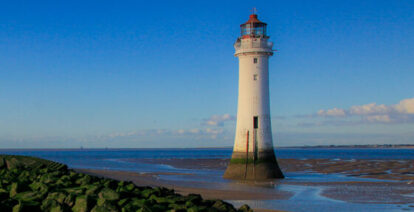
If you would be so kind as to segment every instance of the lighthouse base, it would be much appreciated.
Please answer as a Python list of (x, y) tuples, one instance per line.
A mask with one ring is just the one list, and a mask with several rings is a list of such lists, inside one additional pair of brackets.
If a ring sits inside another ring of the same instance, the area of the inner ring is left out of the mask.
[(258, 152), (256, 157), (253, 152), (249, 153), (237, 152), (233, 152), (232, 157), (226, 170), (224, 174), (223, 178), (229, 179), (242, 180), (262, 180), (279, 179), (284, 178), (284, 176), (278, 165), (278, 164), (274, 153), (272, 149), (271, 151), (262, 152)]

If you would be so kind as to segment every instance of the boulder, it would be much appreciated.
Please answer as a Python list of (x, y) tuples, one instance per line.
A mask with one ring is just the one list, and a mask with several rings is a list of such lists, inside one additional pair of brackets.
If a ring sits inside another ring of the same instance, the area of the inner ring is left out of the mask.
[(119, 212), (119, 211), (116, 206), (115, 206), (108, 202), (103, 203), (105, 204), (100, 205), (96, 205), (91, 211), (92, 212)]
[(196, 205), (198, 205), (202, 200), (202, 199), (201, 195), (197, 194), (189, 194), (187, 197), (187, 202), (190, 202)]
[(3, 200), (9, 198), (9, 194), (10, 195), (8, 191), (4, 189), (0, 188), (0, 200)]
[(64, 204), (65, 200), (67, 196), (65, 193), (61, 192), (52, 192), (51, 194), (50, 192), (46, 198), (47, 199), (51, 199), (56, 201), (61, 204)]
[(24, 168), (24, 164), (23, 164), (17, 159), (13, 157), (12, 158), (8, 158), (5, 160), (6, 164), (6, 165), (9, 170), (16, 169)]
[(245, 204), (243, 205), (236, 211), (241, 212), (253, 212), (253, 210), (247, 205)]
[(153, 210), (151, 210), (151, 208), (147, 206), (145, 206), (141, 207), (141, 208), (136, 211), (138, 212), (153, 212)]
[(62, 209), (61, 203), (60, 205), (59, 202), (53, 199), (46, 199), (42, 201), (41, 210), (44, 211), (52, 211), (52, 210), (57, 212), (59, 211), (63, 211), (63, 207)]
[(0, 156), (0, 169), (2, 169), (6, 167), (6, 164), (3, 157)]
[(119, 200), (120, 198), (120, 194), (115, 191), (109, 188), (103, 188), (99, 193), (98, 195), (100, 199), (111, 200), (109, 201)]
[(69, 196), (68, 194), (64, 200), (64, 204), (68, 205), (70, 207), (74, 206), (76, 198), (76, 195), (74, 194), (69, 194)]
[(40, 207), (40, 203), (38, 202), (25, 202), (19, 201), (19, 203), (15, 205), (12, 209), (13, 212), (39, 212), (41, 211)]
[(82, 187), (85, 188), (86, 191), (85, 192), (86, 195), (93, 195), (97, 194), (102, 187), (103, 186), (95, 185), (87, 185)]
[(75, 183), (79, 185), (86, 185), (90, 183), (91, 181), (91, 177), (92, 176), (86, 175), (81, 178), (77, 179)]
[(27, 192), (23, 192), (15, 194), (12, 198), (23, 202), (32, 202), (41, 200), (42, 198), (41, 194), (37, 192), (29, 191), (25, 191)]
[(217, 200), (213, 205), (212, 207), (216, 209), (221, 212), (236, 212), (236, 211), (233, 207), (233, 206), (228, 203), (225, 202), (221, 200)]
[(81, 196), (77, 196), (76, 199), (74, 206), (72, 207), (72, 211), (75, 212), (88, 212), (92, 207), (92, 203), (90, 198), (88, 197), (90, 196), (82, 195)]
[(10, 189), (10, 193), (9, 191), (10, 197), (14, 197), (15, 195), (21, 191), (21, 190), (17, 182), (15, 182), (11, 184)]

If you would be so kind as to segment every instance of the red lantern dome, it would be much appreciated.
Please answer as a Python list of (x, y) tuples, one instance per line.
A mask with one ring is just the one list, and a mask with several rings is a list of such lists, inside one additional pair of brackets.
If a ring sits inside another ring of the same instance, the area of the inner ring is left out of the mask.
[(258, 20), (257, 15), (258, 14), (251, 14), (249, 20), (245, 23), (240, 25), (241, 29), (241, 36), (242, 38), (261, 37), (266, 37), (266, 28), (267, 24)]

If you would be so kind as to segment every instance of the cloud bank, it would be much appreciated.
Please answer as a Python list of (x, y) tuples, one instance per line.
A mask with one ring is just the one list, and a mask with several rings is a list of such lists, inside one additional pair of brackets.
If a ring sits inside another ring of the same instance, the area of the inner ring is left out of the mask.
[[(392, 105), (388, 105), (373, 103), (362, 105), (351, 106), (350, 108), (346, 109), (342, 109), (336, 108), (325, 110), (320, 110), (316, 113), (318, 117), (333, 118), (340, 120), (342, 119), (343, 124), (350, 123), (380, 123), (384, 124), (401, 123), (414, 123), (414, 98), (410, 98), (402, 100), (397, 104)], [(353, 117), (358, 117), (361, 119), (358, 121), (344, 121), (343, 119), (350, 118)]]
[(232, 121), (236, 120), (235, 116), (233, 116), (229, 114), (224, 114), (222, 115), (212, 115), (210, 118), (206, 119), (203, 120), (202, 125), (207, 126), (217, 126), (221, 127), (225, 125), (223, 124), (228, 121)]
[(206, 128), (202, 129), (196, 128), (192, 128), (194, 129), (177, 129), (173, 130), (167, 129), (154, 129), (140, 130), (122, 133), (113, 133), (107, 136), (109, 138), (125, 138), (129, 137), (131, 138), (135, 137), (156, 136), (198, 136), (209, 137), (214, 139), (218, 136), (224, 134), (226, 130), (219, 128), (220, 129)]

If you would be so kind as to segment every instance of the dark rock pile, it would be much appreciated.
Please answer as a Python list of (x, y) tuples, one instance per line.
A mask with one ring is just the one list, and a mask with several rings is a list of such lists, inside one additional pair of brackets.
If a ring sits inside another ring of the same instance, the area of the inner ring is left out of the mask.
[(72, 170), (68, 169), (66, 165), (42, 159), (23, 156), (18, 156), (0, 155), (0, 212), (13, 211), (13, 212), (22, 211), (32, 212), (41, 211), (50, 211), (57, 212), (64, 211), (85, 212), (89, 211), (94, 212), (113, 212), (120, 211), (124, 212), (131, 211), (147, 212), (182, 211), (200, 212), (204, 211), (209, 212), (253, 212), (246, 204), (237, 210), (232, 205), (221, 200), (203, 200), (199, 194), (192, 194), (185, 196), (175, 193), (174, 190), (160, 187), (153, 188), (149, 187), (139, 187), (130, 182), (119, 181), (97, 177), (75, 172)]

